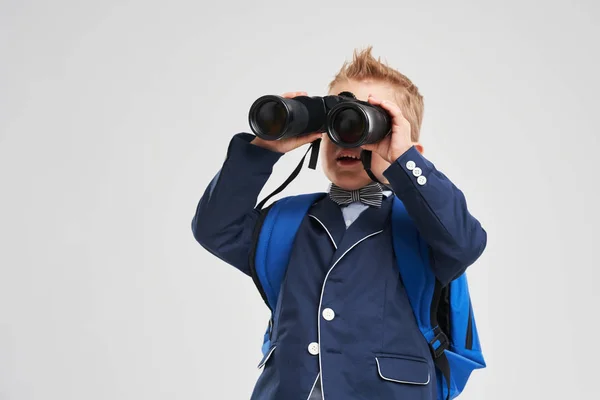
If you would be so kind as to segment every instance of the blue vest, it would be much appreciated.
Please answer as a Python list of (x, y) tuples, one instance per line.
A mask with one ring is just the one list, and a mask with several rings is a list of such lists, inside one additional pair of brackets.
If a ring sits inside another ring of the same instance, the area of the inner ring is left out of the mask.
[[(400, 200), (394, 196), (392, 212), (392, 228), (393, 246), (402, 280), (420, 331), (429, 344), (437, 372), (437, 387), (438, 399), (453, 399), (462, 392), (473, 370), (485, 367), (469, 293), (466, 274), (461, 275), (445, 287), (440, 286), (429, 265), (429, 248), (420, 235)], [(283, 198), (264, 211), (256, 233), (254, 252), (251, 257), (254, 281), (267, 305), (271, 310), (275, 310), (296, 234), (309, 209), (325, 193), (316, 193)], [(265, 357), (272, 350), (270, 343), (274, 318), (273, 313), (264, 337), (262, 350)]]

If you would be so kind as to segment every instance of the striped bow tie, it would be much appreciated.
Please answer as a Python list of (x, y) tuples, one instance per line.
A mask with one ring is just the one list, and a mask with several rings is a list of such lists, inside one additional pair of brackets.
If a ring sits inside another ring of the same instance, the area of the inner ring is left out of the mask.
[(347, 205), (356, 202), (361, 202), (366, 205), (381, 208), (383, 195), (381, 186), (377, 183), (374, 182), (357, 190), (349, 190), (343, 189), (332, 183), (329, 192), (329, 197), (336, 203), (340, 205)]

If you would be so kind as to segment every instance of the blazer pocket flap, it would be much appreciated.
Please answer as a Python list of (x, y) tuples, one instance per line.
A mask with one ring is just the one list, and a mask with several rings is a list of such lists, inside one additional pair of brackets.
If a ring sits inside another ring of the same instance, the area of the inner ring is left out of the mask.
[(396, 355), (377, 355), (376, 360), (379, 376), (385, 380), (398, 383), (416, 385), (426, 385), (430, 382), (431, 376), (428, 363), (423, 359), (415, 357)]
[(257, 367), (259, 369), (263, 367), (271, 356), (277, 346), (272, 346), (264, 355)]

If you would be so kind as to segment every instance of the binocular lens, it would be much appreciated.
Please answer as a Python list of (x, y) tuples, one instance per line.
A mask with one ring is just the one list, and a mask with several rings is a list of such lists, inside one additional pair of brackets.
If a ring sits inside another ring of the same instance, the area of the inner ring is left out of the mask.
[(283, 104), (273, 101), (267, 101), (260, 106), (256, 112), (256, 118), (255, 120), (258, 127), (263, 134), (267, 136), (279, 136), (282, 134), (287, 118), (287, 111)]
[(251, 128), (256, 135), (266, 140), (277, 140), (289, 137), (305, 135), (322, 130), (326, 116), (326, 111), (322, 99), (318, 98), (311, 98), (307, 96), (300, 96), (292, 98), (284, 98), (279, 96), (269, 95), (261, 97), (254, 102), (250, 109), (249, 116), (249, 121)]
[(386, 136), (390, 132), (391, 126), (391, 120), (386, 111), (379, 107), (367, 103), (355, 101), (357, 102), (341, 102), (333, 107), (328, 114), (328, 125), (330, 139), (339, 146), (350, 148), (378, 142)]
[(341, 141), (349, 145), (359, 142), (363, 136), (366, 129), (365, 121), (362, 115), (355, 109), (348, 108), (343, 110), (336, 114), (336, 115), (332, 122), (332, 126)]

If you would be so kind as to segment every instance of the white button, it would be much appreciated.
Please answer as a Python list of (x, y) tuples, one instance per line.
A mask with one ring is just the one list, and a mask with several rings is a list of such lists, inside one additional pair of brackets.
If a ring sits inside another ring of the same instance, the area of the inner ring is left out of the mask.
[(413, 170), (415, 168), (416, 164), (414, 161), (411, 160), (406, 163), (406, 168), (409, 170)]
[(412, 172), (415, 177), (418, 177), (422, 175), (422, 170), (418, 167), (417, 167), (413, 169)]
[(417, 183), (420, 185), (425, 185), (425, 184), (427, 180), (425, 176), (422, 175), (417, 178)]
[(318, 343), (314, 342), (313, 342), (309, 344), (308, 349), (309, 353), (312, 355), (318, 355), (319, 353), (319, 347)]
[(348, 219), (348, 220), (345, 221), (346, 225), (349, 226), (351, 225), (352, 221)]
[(324, 319), (328, 321), (329, 321), (333, 320), (335, 316), (335, 312), (330, 308), (325, 308), (327, 309), (324, 309), (322, 314)]

